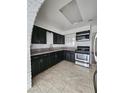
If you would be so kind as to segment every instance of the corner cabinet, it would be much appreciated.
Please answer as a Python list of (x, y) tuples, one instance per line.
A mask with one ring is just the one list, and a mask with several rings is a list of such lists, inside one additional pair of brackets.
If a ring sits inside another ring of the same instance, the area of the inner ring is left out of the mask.
[(32, 56), (31, 59), (31, 63), (32, 77), (33, 77), (40, 73), (41, 72), (42, 72), (47, 69), (56, 64), (60, 62), (64, 59), (63, 55), (64, 56), (63, 52), (64, 54), (64, 51), (56, 51), (58, 52), (54, 52), (40, 55)]
[(53, 44), (65, 44), (65, 36), (64, 35), (56, 34), (58, 33), (53, 33)]
[(46, 34), (47, 30), (40, 27), (34, 25), (32, 35), (32, 41), (31, 39), (32, 44), (46, 44)]
[(73, 51), (66, 51), (68, 50), (64, 51), (65, 59), (65, 60), (75, 63), (75, 52)]

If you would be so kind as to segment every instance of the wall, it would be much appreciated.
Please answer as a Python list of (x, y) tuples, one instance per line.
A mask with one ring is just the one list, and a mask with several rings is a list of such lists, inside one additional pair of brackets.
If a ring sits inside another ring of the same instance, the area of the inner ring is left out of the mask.
[(42, 4), (43, 4), (44, 0), (27, 0), (27, 89), (31, 88), (32, 84), (31, 81), (32, 83), (31, 76), (31, 67), (30, 52), (30, 47), (31, 41), (32, 27), (33, 27), (35, 18), (39, 9)]
[(90, 25), (87, 25), (82, 27), (71, 29), (72, 30), (63, 31), (63, 33), (64, 35), (74, 33), (82, 31), (89, 30), (90, 29)]
[[(94, 39), (97, 32), (97, 25), (93, 25), (91, 28), (92, 39), (91, 37), (92, 41), (92, 46), (94, 43)], [(94, 50), (93, 49), (93, 45), (92, 48), (92, 53)], [(96, 49), (96, 51), (97, 51), (97, 50)]]
[[(91, 35), (93, 36), (91, 38), (92, 41), (91, 41), (91, 54), (92, 54), (91, 56), (91, 61), (92, 61), (92, 63), (95, 63), (94, 55), (93, 52), (94, 52), (94, 49), (93, 49), (94, 48), (93, 45), (94, 45), (94, 38), (96, 33), (97, 33), (97, 25), (96, 24), (94, 24), (91, 26)], [(96, 51), (95, 52), (97, 52), (97, 47), (96, 47)], [(97, 45), (96, 45), (97, 46)]]
[(65, 46), (68, 47), (76, 47), (76, 33), (71, 33), (73, 34), (69, 34), (65, 35)]

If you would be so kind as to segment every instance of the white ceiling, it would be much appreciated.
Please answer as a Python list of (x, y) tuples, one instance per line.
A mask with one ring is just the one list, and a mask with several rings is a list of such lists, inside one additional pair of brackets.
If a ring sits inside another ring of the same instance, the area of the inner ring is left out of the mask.
[(63, 14), (59, 11), (60, 9), (71, 1), (73, 0), (46, 0), (45, 2), (40, 9), (35, 21), (35, 24), (41, 26), (41, 27), (44, 26), (47, 30), (47, 27), (51, 27), (60, 31), (66, 31), (76, 28), (84, 26), (90, 23), (87, 21), (92, 19), (94, 23), (95, 21), (96, 23), (97, 17), (97, 0), (76, 0), (81, 16), (83, 20), (83, 22), (75, 24), (71, 24)]

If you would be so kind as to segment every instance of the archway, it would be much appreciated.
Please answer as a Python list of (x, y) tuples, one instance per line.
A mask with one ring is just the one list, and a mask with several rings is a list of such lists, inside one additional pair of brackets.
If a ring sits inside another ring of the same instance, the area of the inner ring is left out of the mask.
[(27, 89), (31, 88), (32, 84), (31, 75), (31, 62), (30, 55), (31, 57), (30, 52), (31, 41), (32, 31), (33, 25), (38, 12), (40, 8), (44, 2), (46, 0), (27, 0)]

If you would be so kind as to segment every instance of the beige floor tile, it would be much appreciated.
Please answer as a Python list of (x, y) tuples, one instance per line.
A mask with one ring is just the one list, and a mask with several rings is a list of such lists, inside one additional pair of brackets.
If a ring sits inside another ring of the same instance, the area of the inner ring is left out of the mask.
[(40, 90), (45, 92), (43, 93), (47, 93), (49, 89), (53, 87), (54, 86), (50, 83), (44, 80), (41, 80), (41, 81), (37, 83), (37, 85), (40, 89)]
[(27, 92), (30, 93), (94, 93), (93, 80), (93, 74), (96, 68), (96, 65), (91, 66), (93, 67), (87, 68), (76, 65), (73, 63), (66, 61), (62, 61), (62, 62), (41, 73), (35, 77), (33, 79), (33, 87)]
[(34, 86), (28, 90), (27, 93), (41, 93), (40, 89), (36, 86)]
[(47, 93), (60, 93), (62, 92), (58, 89), (54, 87), (53, 87), (49, 89)]
[(63, 93), (79, 93), (79, 92), (70, 86), (65, 86), (65, 87), (62, 92)]

